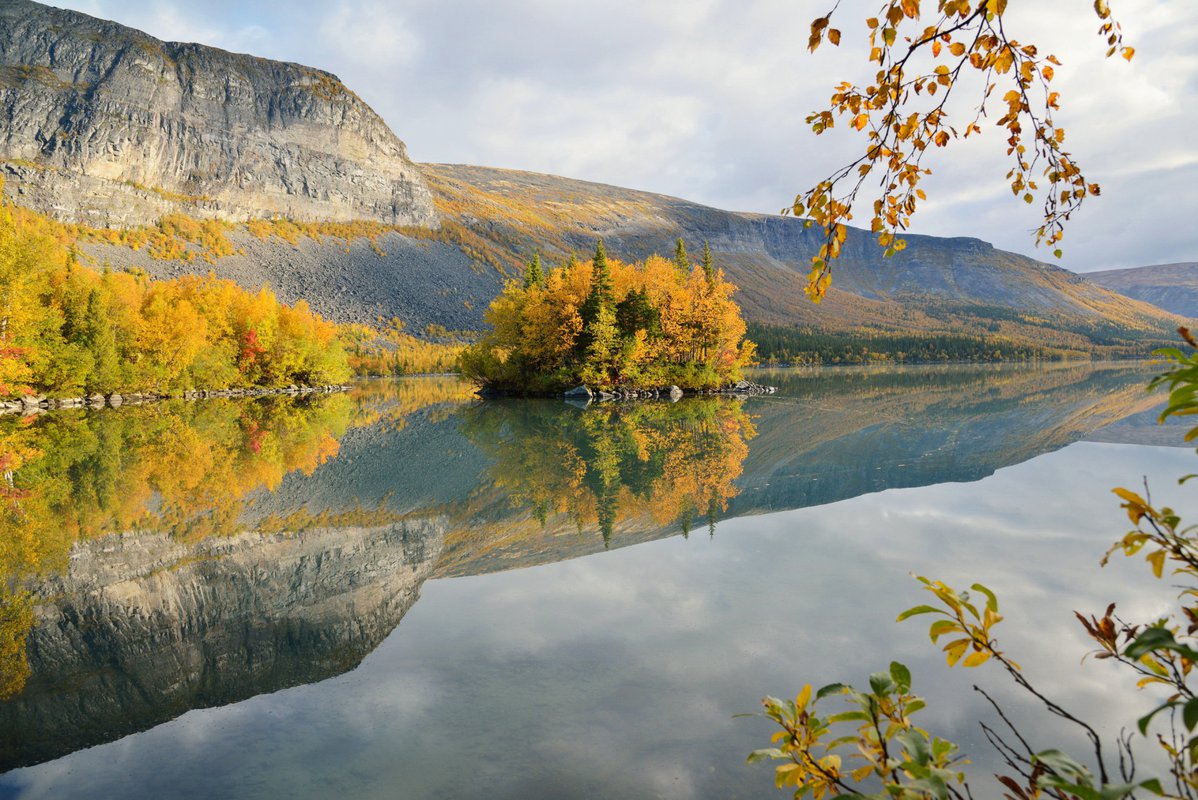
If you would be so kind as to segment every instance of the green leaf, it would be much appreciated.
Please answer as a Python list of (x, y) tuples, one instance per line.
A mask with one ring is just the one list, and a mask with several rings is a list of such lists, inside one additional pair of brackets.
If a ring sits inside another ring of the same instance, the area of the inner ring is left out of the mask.
[(817, 701), (829, 695), (841, 693), (847, 688), (844, 684), (838, 683), (833, 683), (820, 688), (816, 693), (815, 698)]
[(896, 737), (903, 745), (911, 761), (922, 766), (927, 766), (931, 759), (932, 753), (926, 735), (914, 729), (910, 729), (899, 732)]
[(1140, 787), (1159, 796), (1164, 796), (1164, 791), (1162, 785), (1159, 779), (1153, 778), (1144, 781), (1140, 783)]
[(1033, 755), (1033, 761), (1042, 763), (1062, 777), (1070, 776), (1081, 779), (1088, 784), (1092, 784), (1092, 777), (1089, 772), (1084, 766), (1062, 751), (1054, 749), (1049, 749)]
[(894, 660), (890, 665), (890, 675), (899, 692), (904, 694), (910, 689), (912, 677), (909, 669), (904, 665)]
[(1137, 660), (1149, 652), (1159, 649), (1173, 651), (1192, 661), (1198, 661), (1198, 652), (1187, 646), (1177, 642), (1172, 632), (1164, 627), (1156, 626), (1148, 628), (1139, 634), (1133, 642), (1125, 649), (1124, 654), (1128, 658)]
[(1192, 731), (1198, 723), (1198, 698), (1192, 698), (1186, 702), (1183, 708), (1183, 721), (1188, 731)]
[(827, 718), (828, 723), (832, 723), (857, 720), (862, 721), (868, 721), (872, 718), (863, 711), (848, 711), (832, 715)]
[(1137, 725), (1142, 735), (1147, 735), (1147, 729), (1153, 717), (1161, 711), (1174, 707), (1177, 704), (1173, 702), (1167, 702), (1154, 709), (1146, 715), (1142, 717), (1137, 721)]
[(752, 751), (747, 757), (746, 762), (750, 764), (769, 759), (785, 758), (785, 754), (778, 748), (765, 748)]
[(998, 601), (996, 595), (989, 589), (980, 583), (976, 583), (969, 587), (984, 594), (987, 598), (987, 607), (993, 612), (998, 613)]
[(900, 622), (913, 616), (929, 613), (938, 613), (942, 614), (947, 613), (940, 609), (929, 605), (919, 605), (908, 609), (899, 614), (896, 621)]
[(869, 681), (872, 691), (877, 695), (882, 696), (890, 693), (895, 687), (895, 683), (891, 678), (890, 674), (883, 672), (877, 672), (870, 675)]

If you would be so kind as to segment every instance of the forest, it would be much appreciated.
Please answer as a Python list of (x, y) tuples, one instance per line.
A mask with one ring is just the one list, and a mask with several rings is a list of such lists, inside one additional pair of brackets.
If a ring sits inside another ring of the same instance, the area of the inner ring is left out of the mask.
[(1037, 360), (1056, 361), (1074, 358), (1089, 358), (1089, 353), (1044, 345), (1040, 346), (1007, 340), (943, 333), (901, 333), (878, 331), (861, 331), (854, 334), (826, 332), (813, 329), (749, 323), (748, 332), (757, 346), (758, 359), (764, 364), (802, 366), (876, 363), (880, 362), (906, 363), (1028, 361)]
[(529, 263), (523, 284), (511, 282), (489, 308), (486, 318), (492, 330), (462, 353), (460, 367), (464, 378), (496, 390), (537, 393), (561, 391), (581, 383), (595, 389), (664, 387), (673, 384), (685, 389), (712, 389), (740, 379), (742, 369), (753, 361), (754, 345), (745, 338), (746, 325), (732, 296), (736, 288), (725, 280), (723, 271), (716, 268), (706, 247), (702, 263), (692, 264), (680, 239), (673, 260), (655, 256), (631, 265), (609, 257), (600, 239), (593, 259), (583, 263), (572, 257), (562, 267), (544, 273), (538, 255)]
[[(338, 325), (319, 316), (302, 300), (291, 307), (280, 302), (268, 286), (252, 292), (210, 274), (156, 281), (138, 270), (115, 271), (90, 265), (78, 245), (90, 239), (78, 229), (6, 202), (0, 203), (0, 398), (39, 394), (61, 397), (141, 391), (169, 394), (196, 388), (274, 387), (339, 383), (354, 375), (401, 374), (452, 370), (461, 344), (421, 340), (404, 332), (397, 320), (379, 327)], [(181, 218), (162, 222), (158, 246), (166, 258), (192, 237), (221, 226)]]

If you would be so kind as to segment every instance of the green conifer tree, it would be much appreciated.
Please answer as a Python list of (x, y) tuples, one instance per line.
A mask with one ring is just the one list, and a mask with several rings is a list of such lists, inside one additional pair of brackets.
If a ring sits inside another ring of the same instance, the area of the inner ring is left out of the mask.
[(533, 287), (540, 288), (544, 288), (545, 278), (541, 265), (540, 254), (536, 252), (526, 268), (524, 284), (525, 289), (529, 289)]
[(92, 289), (88, 297), (83, 323), (84, 342), (92, 357), (92, 369), (85, 383), (85, 388), (88, 393), (98, 392), (106, 394), (120, 388), (120, 362), (114, 330), (109, 319), (108, 305), (99, 289)]
[(597, 242), (596, 252), (593, 260), (594, 274), (592, 281), (592, 294), (598, 296), (603, 303), (610, 304), (614, 297), (614, 288), (611, 271), (607, 259), (603, 242), (601, 238)]
[(714, 264), (708, 242), (705, 239), (704, 246), (702, 268), (709, 288), (714, 286), (716, 277)]
[(690, 274), (691, 268), (691, 264), (687, 255), (683, 239), (679, 238), (676, 243), (674, 262), (678, 270), (684, 277)]

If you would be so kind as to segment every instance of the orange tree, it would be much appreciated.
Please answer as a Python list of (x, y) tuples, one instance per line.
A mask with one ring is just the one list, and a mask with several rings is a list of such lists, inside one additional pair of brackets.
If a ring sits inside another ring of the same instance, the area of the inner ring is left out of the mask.
[[(1006, 25), (1007, 0), (884, 0), (877, 15), (867, 19), (869, 60), (875, 74), (865, 86), (846, 81), (836, 86), (827, 105), (806, 117), (815, 134), (823, 134), (841, 119), (867, 139), (863, 153), (797, 196), (789, 211), (822, 227), (825, 240), (813, 260), (806, 293), (818, 302), (831, 283), (831, 264), (839, 255), (863, 187), (871, 180), (877, 183), (869, 214), (869, 226), (889, 255), (905, 246), (901, 236), (926, 194), (919, 184), (931, 172), (926, 155), (961, 139), (981, 134), (984, 122), (992, 118), (1004, 137), (1010, 169), (1005, 176), (1014, 195), (1027, 203), (1042, 202), (1042, 215), (1034, 238), (1052, 247), (1063, 237), (1064, 224), (1088, 196), (1099, 195), (1099, 185), (1087, 180), (1072, 155), (1065, 148), (1066, 131), (1055, 122), (1061, 99), (1052, 84), (1059, 59), (1032, 43), (1018, 38)], [(1134, 49), (1123, 44), (1121, 30), (1105, 0), (1092, 2), (1108, 54), (1132, 59)], [(842, 32), (833, 26), (834, 9), (812, 22), (808, 46), (813, 51), (826, 41), (839, 46)], [(975, 84), (965, 80), (970, 74), (981, 79)]]

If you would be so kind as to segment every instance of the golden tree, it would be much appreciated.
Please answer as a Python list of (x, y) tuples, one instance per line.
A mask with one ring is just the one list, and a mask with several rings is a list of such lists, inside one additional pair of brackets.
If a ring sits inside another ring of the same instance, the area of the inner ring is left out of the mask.
[[(863, 153), (799, 195), (787, 212), (806, 217), (823, 228), (824, 242), (813, 260), (806, 293), (818, 303), (831, 283), (831, 264), (840, 254), (859, 194), (869, 179), (878, 182), (871, 206), (869, 227), (889, 255), (906, 247), (901, 236), (926, 194), (919, 184), (932, 171), (924, 159), (929, 152), (983, 132), (983, 122), (998, 110), (994, 123), (1004, 134), (1011, 167), (1005, 176), (1014, 195), (1030, 205), (1040, 199), (1043, 213), (1035, 234), (1037, 244), (1056, 245), (1063, 237), (1064, 225), (1087, 197), (1100, 194), (1099, 185), (1087, 180), (1072, 155), (1065, 148), (1065, 130), (1054, 121), (1061, 97), (1051, 84), (1060, 61), (1031, 42), (1018, 40), (1006, 26), (1006, 0), (885, 0), (877, 16), (868, 18), (868, 61), (877, 68), (867, 86), (845, 81), (836, 86), (827, 107), (814, 112), (806, 119), (816, 134), (822, 134), (842, 119), (868, 139)], [(1123, 44), (1120, 25), (1113, 19), (1107, 0), (1093, 0), (1108, 56), (1119, 54), (1130, 61), (1135, 50)], [(836, 8), (812, 22), (808, 47), (814, 52), (824, 40), (839, 46), (842, 32), (831, 24)], [(968, 74), (980, 76), (979, 93), (954, 104)], [(935, 8), (929, 25), (922, 16)]]

